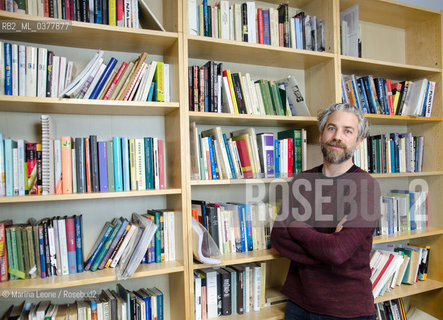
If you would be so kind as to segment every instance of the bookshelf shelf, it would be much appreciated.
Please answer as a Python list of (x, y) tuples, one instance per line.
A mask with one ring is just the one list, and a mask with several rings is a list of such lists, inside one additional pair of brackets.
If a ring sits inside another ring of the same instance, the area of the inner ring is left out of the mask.
[(333, 60), (334, 55), (330, 53), (309, 51), (290, 48), (286, 48), (267, 45), (218, 39), (208, 37), (188, 35), (188, 54), (189, 58), (206, 59), (210, 56), (212, 60), (219, 61), (229, 61), (231, 62), (264, 65), (271, 67), (293, 68), (300, 69), (306, 69)]
[(257, 115), (241, 114), (220, 113), (204, 112), (189, 111), (189, 117), (190, 121), (194, 121), (199, 124), (222, 125), (247, 125), (268, 126), (270, 127), (286, 125), (293, 127), (297, 127), (303, 128), (307, 126), (315, 126), (317, 122), (315, 117), (304, 117), (298, 116), (294, 117), (290, 116)]
[[(137, 52), (139, 53), (146, 50), (149, 54), (166, 54), (173, 45), (178, 42), (178, 34), (173, 32), (168, 32), (120, 27), (82, 22), (72, 21), (72, 31), (68, 32), (52, 33), (48, 37), (48, 33), (32, 33), (32, 37), (27, 33), (2, 33), (2, 39), (11, 39), (15, 41), (31, 41), (41, 44), (47, 44), (70, 47), (96, 49), (115, 51)], [(38, 20), (42, 21), (55, 19), (16, 13), (12, 12), (0, 11), (0, 20), (12, 20), (29, 21)], [(145, 45), (149, 42), (149, 48)]]
[[(100, 270), (95, 272), (87, 271), (81, 273), (59, 276), (48, 277), (44, 279), (39, 278), (23, 280), (13, 280), (0, 283), (0, 291), (9, 289), (32, 290), (39, 290), (56, 289), (79, 286), (85, 285), (98, 284), (108, 282), (117, 281), (117, 277), (115, 273), (115, 268)], [(184, 270), (183, 261), (171, 261), (167, 262), (152, 264), (141, 264), (131, 278), (138, 278), (183, 272)]]
[(356, 73), (361, 75), (376, 74), (379, 76), (398, 79), (414, 79), (428, 76), (433, 73), (437, 74), (441, 73), (441, 69), (397, 63), (381, 61), (373, 59), (342, 56), (341, 57), (342, 74), (347, 74)]
[(204, 186), (227, 185), (232, 185), (236, 184), (239, 185), (243, 184), (266, 183), (278, 182), (279, 183), (284, 182), (288, 182), (292, 181), (292, 177), (290, 178), (275, 178), (253, 179), (232, 179), (210, 180), (191, 180), (190, 184), (192, 185), (190, 186)]
[(391, 124), (389, 125), (396, 124), (401, 125), (430, 123), (437, 122), (441, 122), (443, 118), (437, 117), (424, 117), (404, 116), (390, 115), (386, 115), (366, 114), (365, 116), (371, 124), (377, 124), (386, 125)]
[(88, 193), (76, 194), (43, 195), (3, 197), (0, 198), (0, 204), (20, 203), (39, 202), (61, 201), (74, 200), (108, 199), (112, 198), (116, 199), (119, 198), (142, 197), (153, 196), (176, 195), (181, 194), (181, 189), (177, 188), (172, 188), (170, 189), (137, 191), (119, 192)]
[(423, 230), (419, 230), (407, 231), (389, 235), (383, 235), (374, 237), (373, 243), (375, 244), (388, 243), (396, 241), (401, 241), (420, 238), (434, 236), (443, 234), (443, 228), (439, 228), (435, 227), (434, 228), (430, 228)]
[(214, 267), (218, 267), (232, 265), (247, 263), (272, 260), (282, 257), (276, 251), (272, 249), (266, 250), (259, 250), (250, 252), (242, 253), (235, 253), (227, 254), (217, 257), (213, 257), (221, 259), (221, 263), (217, 265), (213, 265), (198, 263), (194, 263), (193, 269), (200, 269)]
[(240, 315), (236, 314), (228, 316), (223, 316), (224, 320), (261, 320), (280, 320), (284, 319), (284, 310), (287, 303), (282, 303), (276, 305), (265, 307), (259, 311), (251, 311), (247, 313)]
[(412, 285), (403, 284), (395, 288), (391, 291), (384, 294), (380, 296), (375, 299), (375, 303), (381, 302), (385, 301), (413, 295), (443, 288), (443, 282), (430, 279), (423, 281), (419, 281)]
[(433, 171), (429, 172), (416, 172), (396, 173), (389, 173), (375, 174), (371, 174), (371, 176), (377, 179), (385, 179), (390, 178), (388, 179), (397, 178), (401, 178), (422, 177), (428, 177), (439, 176), (443, 175), (443, 171)]
[(57, 98), (18, 97), (1, 95), (0, 98), (0, 111), (35, 113), (70, 114), (103, 115), (124, 115), (147, 116), (162, 116), (178, 110), (179, 103), (150, 102), (128, 101), (104, 100), (92, 100)]

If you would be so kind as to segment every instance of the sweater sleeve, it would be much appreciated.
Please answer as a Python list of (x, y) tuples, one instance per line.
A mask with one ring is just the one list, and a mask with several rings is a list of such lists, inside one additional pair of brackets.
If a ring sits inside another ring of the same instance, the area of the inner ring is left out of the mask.
[(302, 222), (293, 221), (287, 229), (289, 234), (293, 241), (297, 242), (309, 255), (323, 263), (338, 265), (342, 264), (352, 257), (355, 252), (364, 242), (369, 240), (372, 236), (373, 228), (344, 228), (342, 231), (333, 233), (323, 233), (319, 232), (312, 227)]
[(271, 242), (273, 247), (281, 254), (292, 261), (296, 262), (301, 264), (310, 265), (320, 264), (320, 262), (308, 254), (290, 235), (287, 227), (281, 226), (275, 227), (272, 229), (271, 238)]

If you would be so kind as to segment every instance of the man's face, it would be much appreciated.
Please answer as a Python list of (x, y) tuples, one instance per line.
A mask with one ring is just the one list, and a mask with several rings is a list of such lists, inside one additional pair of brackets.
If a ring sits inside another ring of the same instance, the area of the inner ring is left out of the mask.
[(358, 118), (352, 113), (341, 111), (336, 111), (329, 116), (329, 117), (320, 138), (321, 149), (325, 160), (332, 164), (340, 164), (351, 158), (355, 150), (359, 145), (361, 141), (358, 137)]

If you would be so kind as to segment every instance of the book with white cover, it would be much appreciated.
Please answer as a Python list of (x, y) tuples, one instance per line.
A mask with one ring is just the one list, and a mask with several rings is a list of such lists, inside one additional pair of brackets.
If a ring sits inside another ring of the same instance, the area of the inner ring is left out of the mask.
[(286, 78), (278, 81), (278, 84), (283, 84), (286, 90), (286, 94), (289, 104), (291, 110), (292, 116), (311, 116), (305, 100), (302, 94), (295, 77), (291, 76), (291, 75)]
[(12, 55), (12, 95), (14, 96), (18, 96), (19, 94), (19, 60), (18, 44), (12, 44), (11, 57)]
[(47, 78), (47, 74), (48, 52), (46, 48), (40, 48), (39, 46), (38, 51), (38, 61), (37, 82), (38, 86), (37, 87), (37, 96), (40, 97), (46, 97)]
[(18, 95), (21, 96), (26, 96), (26, 48), (24, 45), (20, 45), (19, 48), (19, 84)]
[[(18, 178), (19, 196), (24, 196), (25, 194), (25, 178), (24, 165), (19, 165), (18, 168)], [(23, 139), (18, 139), (17, 141), (18, 157), (18, 164), (24, 164), (26, 159), (25, 154), (26, 153), (25, 148), (25, 143)]]
[(55, 135), (55, 124), (53, 118), (49, 115), (41, 115), (42, 135), (42, 189), (43, 187), (42, 193), (43, 195), (54, 194), (55, 190), (54, 183), (54, 149), (53, 142)]
[(410, 84), (404, 105), (402, 115), (417, 116), (421, 115), (423, 107), (427, 89), (428, 81), (427, 79), (421, 79), (413, 82), (412, 88)]
[(346, 28), (342, 29), (343, 34), (342, 39), (346, 39), (342, 42), (347, 44), (347, 48), (344, 48), (342, 54), (355, 57), (358, 57), (358, 48), (359, 26), (359, 8), (358, 4), (340, 12), (340, 20), (342, 27), (345, 20), (346, 24)]
[(58, 228), (59, 232), (58, 232), (60, 247), (60, 255), (61, 275), (65, 275), (69, 274), (69, 268), (67, 252), (67, 246), (66, 229), (66, 225), (65, 220), (66, 219), (62, 218), (57, 220), (58, 224)]
[(58, 97), (59, 89), (58, 91), (59, 82), (60, 62), (60, 56), (55, 56), (54, 54), (53, 59), (52, 75), (51, 88), (51, 97), (56, 98), (54, 97)]
[(247, 8), (247, 14), (248, 34), (248, 42), (251, 43), (257, 43), (257, 23), (256, 14), (257, 16), (256, 6), (255, 2), (251, 1), (247, 1), (249, 2), (246, 2)]
[(35, 97), (37, 96), (37, 53), (37, 48), (32, 46), (27, 46), (26, 49), (26, 96)]
[(67, 66), (67, 58), (62, 56), (60, 58), (59, 71), (59, 75), (58, 80), (59, 78), (58, 91), (55, 97), (58, 97), (60, 92), (61, 93), (64, 90), (65, 86)]
[(188, 8), (188, 33), (192, 35), (199, 35), (198, 25), (197, 12), (197, 4), (196, 0), (189, 0), (188, 2), (187, 0)]

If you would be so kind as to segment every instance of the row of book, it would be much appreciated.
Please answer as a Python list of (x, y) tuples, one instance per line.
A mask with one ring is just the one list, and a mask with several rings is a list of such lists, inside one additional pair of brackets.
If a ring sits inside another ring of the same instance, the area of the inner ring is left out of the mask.
[(260, 311), (260, 309), (265, 307), (266, 277), (266, 262), (242, 264), (215, 269), (203, 269), (194, 271), (194, 288), (195, 320), (207, 319), (234, 314), (242, 314), (254, 311)]
[(391, 243), (389, 244), (377, 244), (373, 246), (373, 250), (370, 261), (372, 289), (374, 298), (378, 297), (402, 284), (413, 284), (419, 281), (423, 281), (427, 279), (430, 251), (430, 246), (411, 244), (398, 246)]
[[(83, 246), (82, 215), (46, 218), (38, 222), (31, 218), (27, 224), (13, 224), (11, 219), (0, 223), (0, 241), (1, 245), (0, 266), (0, 282), (17, 279), (35, 278), (39, 277), (43, 278), (60, 275), (66, 275), (90, 270), (94, 271), (109, 268), (114, 268), (118, 265), (125, 270), (134, 269), (141, 263), (158, 263), (175, 260), (175, 227), (174, 212), (167, 210), (148, 210), (147, 214), (141, 216), (134, 213), (130, 221), (122, 217), (106, 223), (85, 262), (83, 258)], [(148, 232), (152, 232), (152, 240), (145, 237)], [(149, 219), (153, 222), (146, 223)]]
[[(131, 248), (135, 245), (142, 230), (139, 224), (133, 223), (122, 217), (106, 222), (91, 251), (91, 253), (86, 261), (84, 269), (93, 271), (100, 270), (104, 268), (114, 268), (118, 263), (121, 257), (126, 255), (125, 250), (131, 251)], [(174, 261), (176, 256), (175, 247), (175, 220), (173, 211), (165, 210), (148, 210), (147, 213), (141, 216), (153, 221), (157, 227), (153, 239), (149, 243), (140, 263), (160, 263), (166, 261)]]
[(393, 189), (386, 195), (381, 197), (381, 217), (379, 225), (376, 230), (376, 235), (384, 235), (407, 231), (418, 230), (425, 230), (428, 226), (428, 208), (427, 204), (428, 198), (428, 193), (424, 191), (413, 191), (397, 189)]
[[(164, 147), (163, 140), (150, 137), (136, 139), (124, 137), (113, 137), (112, 141), (97, 141), (97, 135), (92, 135), (87, 138), (74, 138), (66, 136), (50, 141), (53, 152), (53, 167), (52, 176), (55, 194), (125, 191), (129, 191), (165, 188)], [(0, 133), (0, 196), (42, 195), (43, 191), (43, 179), (48, 177), (48, 173), (43, 171), (42, 147), (40, 143), (27, 142), (22, 139), (4, 139)]]
[(416, 172), (422, 172), (423, 168), (424, 146), (425, 140), (423, 136), (413, 136), (411, 132), (405, 133), (398, 133), (382, 134), (371, 136), (366, 139), (361, 143), (359, 148), (354, 153), (354, 164), (371, 173), (393, 173)]
[(280, 177), (291, 177), (307, 168), (306, 153), (307, 143), (305, 129), (292, 129), (280, 132), (275, 140), (273, 132), (256, 134), (254, 128), (247, 128), (231, 132), (230, 138), (218, 127), (198, 132), (195, 122), (191, 124), (191, 178), (205, 180), (232, 179), (267, 178)]
[(64, 275), (83, 272), (83, 250), (82, 215), (60, 217), (45, 218), (38, 222), (34, 218), (29, 219), (28, 224), (13, 224), (12, 220), (8, 220), (0, 222), (0, 242), (1, 246), (0, 265), (0, 281), (2, 282), (15, 279), (42, 278), (59, 275)]
[(366, 113), (409, 116), (431, 117), (433, 103), (435, 92), (435, 81), (431, 81), (425, 78), (412, 81), (391, 82), (391, 79), (379, 77), (375, 78), (371, 75), (360, 77), (353, 75), (342, 75), (342, 98), (343, 102), (351, 103)]
[(277, 81), (260, 79), (254, 81), (251, 77), (249, 73), (243, 74), (241, 72), (235, 73), (231, 73), (230, 69), (223, 70), (222, 63), (217, 63), (213, 61), (209, 61), (202, 66), (190, 66), (188, 69), (189, 110), (193, 111), (243, 114), (264, 115), (297, 116), (309, 116), (310, 114), (304, 98), (295, 77), (291, 76)]
[(169, 102), (169, 65), (162, 62), (151, 61), (148, 65), (145, 61), (147, 54), (143, 52), (136, 61), (124, 62), (117, 68), (118, 60), (112, 57), (106, 65), (103, 61), (103, 51), (98, 51), (83, 70), (72, 81), (74, 65), (72, 61), (67, 61), (66, 57), (59, 56), (43, 47), (26, 46), (13, 43), (0, 43), (0, 64), (5, 67), (0, 69), (0, 93), (6, 95), (40, 97), (54, 97), (65, 96), (80, 99), (88, 99), (142, 101), (154, 101)]
[(256, 250), (263, 250), (271, 248), (270, 237), (273, 221), (279, 210), (279, 205), (268, 203), (211, 203), (200, 200), (192, 200), (192, 216), (206, 228), (218, 247), (220, 254), (237, 253), (248, 252)]
[(0, 1), (0, 10), (2, 10), (43, 17), (47, 17), (66, 20), (87, 22), (125, 27), (139, 28), (139, 7), (138, 0), (83, 0), (79, 1), (65, 0), (42, 1), (30, 0), (22, 0), (18, 1), (8, 0)]
[(397, 298), (399, 299), (395, 299), (377, 303), (375, 305), (377, 314), (376, 315), (376, 320), (407, 320), (407, 314), (404, 302), (402, 298)]
[(323, 20), (297, 9), (291, 9), (287, 3), (281, 4), (276, 8), (272, 7), (266, 8), (258, 8), (256, 2), (252, 1), (241, 3), (231, 3), (227, 1), (221, 1), (212, 6), (208, 5), (207, 0), (203, 0), (201, 4), (197, 5), (197, 1), (188, 1), (189, 27), (190, 34), (229, 40), (239, 41), (315, 51), (325, 51), (325, 25)]
[(117, 283), (116, 289), (105, 289), (94, 296), (84, 300), (78, 300), (72, 303), (66, 304), (55, 304), (48, 300), (44, 300), (36, 303), (28, 302), (24, 302), (18, 305), (11, 305), (2, 319), (27, 319), (31, 320), (50, 319), (64, 319), (68, 320), (85, 319), (110, 320), (165, 320), (164, 301), (164, 295), (162, 291), (156, 287), (148, 288), (142, 288), (138, 290), (129, 290)]

